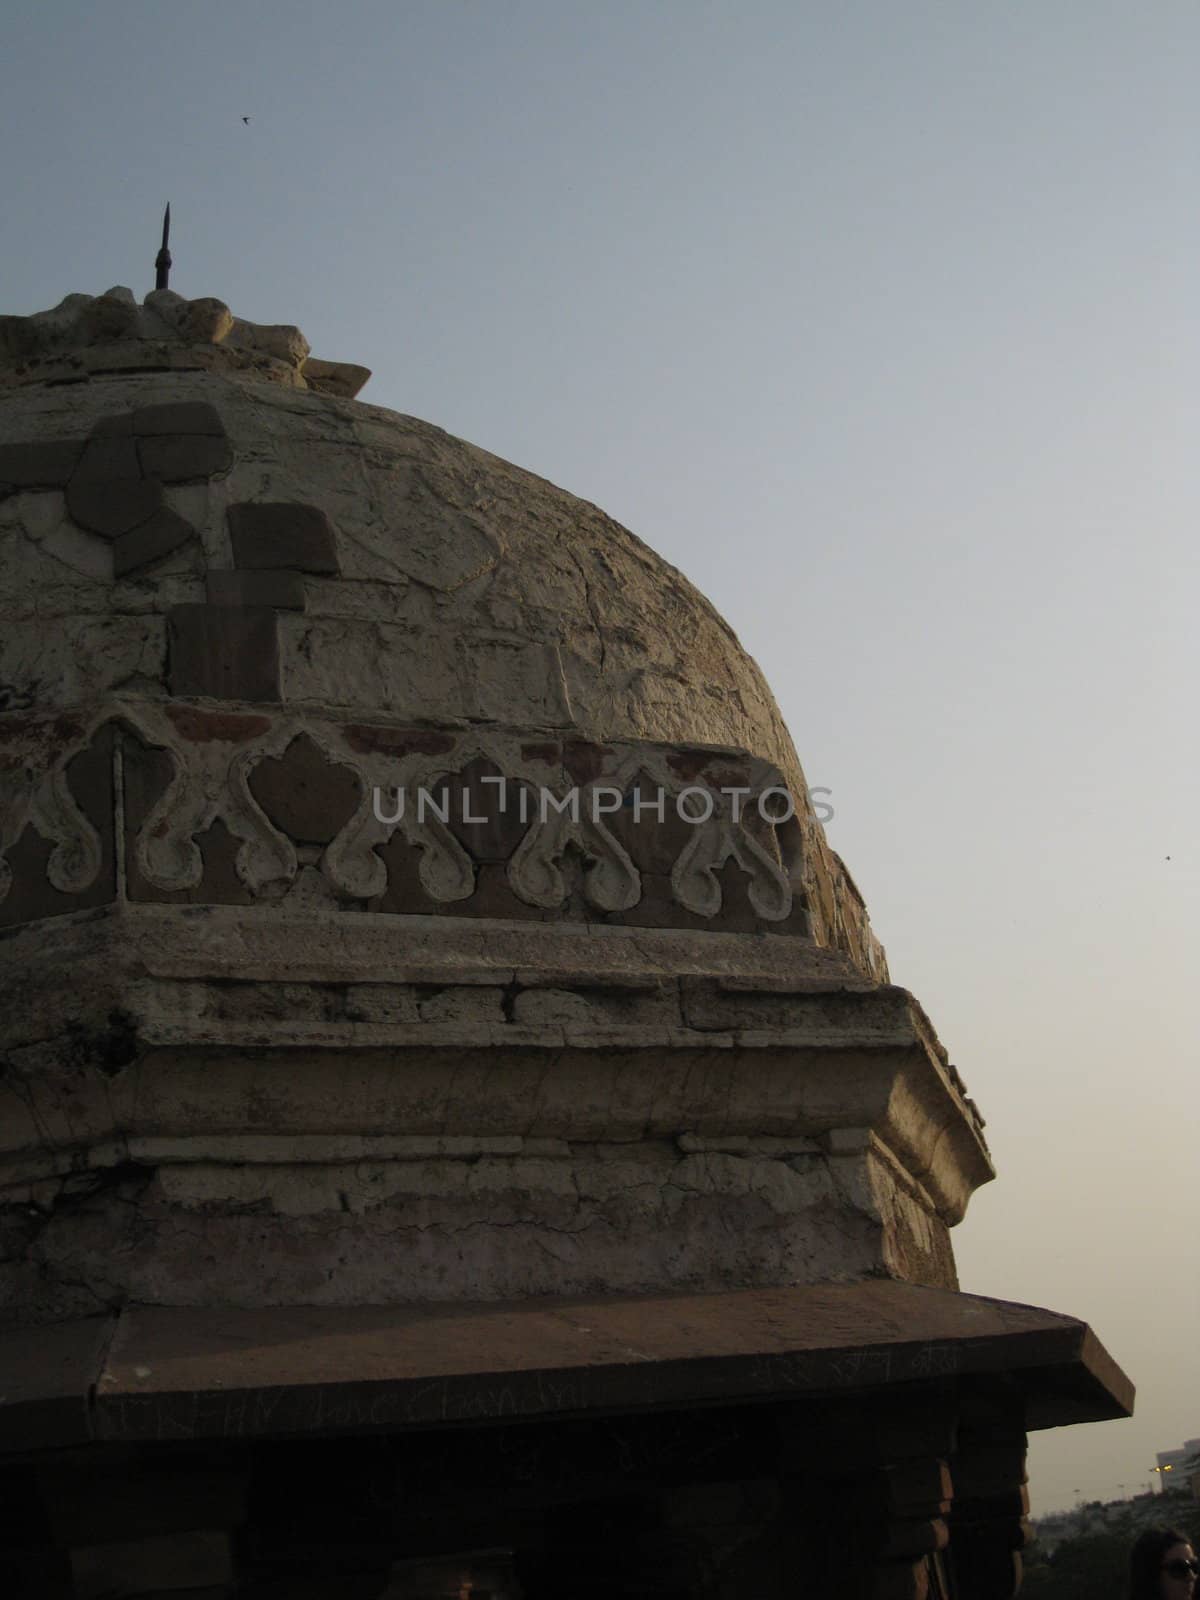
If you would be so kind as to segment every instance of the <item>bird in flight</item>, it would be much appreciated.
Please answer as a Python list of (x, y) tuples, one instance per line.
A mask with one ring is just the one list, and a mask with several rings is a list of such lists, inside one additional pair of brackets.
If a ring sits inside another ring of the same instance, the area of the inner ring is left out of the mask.
[(245, 125), (249, 125), (251, 118), (248, 116), (243, 116), (241, 120), (242, 120)]

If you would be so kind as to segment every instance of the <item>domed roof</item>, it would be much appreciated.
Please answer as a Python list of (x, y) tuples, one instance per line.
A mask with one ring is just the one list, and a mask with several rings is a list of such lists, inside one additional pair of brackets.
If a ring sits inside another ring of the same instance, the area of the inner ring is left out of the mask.
[(673, 567), (596, 507), (432, 425), (353, 400), (366, 370), (313, 360), (299, 330), (240, 323), (222, 303), (156, 292), (140, 307), (125, 289), (94, 298), (74, 296), (40, 317), (0, 319), (0, 579), (6, 624), (0, 650), (0, 713), (65, 712), (109, 696), (278, 706), (293, 713), (448, 730), (516, 730), (522, 737), (603, 747), (667, 746), (679, 775), (715, 756), (746, 754), (774, 770), (797, 804), (791, 840), (776, 851), (820, 943), (835, 944), (876, 977), (884, 968), (859, 898), (813, 815), (793, 745), (761, 672), (712, 605)]

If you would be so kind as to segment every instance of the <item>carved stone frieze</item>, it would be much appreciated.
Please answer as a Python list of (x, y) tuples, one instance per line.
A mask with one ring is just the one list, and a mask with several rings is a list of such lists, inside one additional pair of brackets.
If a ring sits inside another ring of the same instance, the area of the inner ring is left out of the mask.
[[(23, 716), (0, 718), (0, 904), (9, 895), (13, 872), (6, 858), (29, 826), (52, 848), (45, 870), (51, 886), (65, 894), (81, 894), (92, 886), (99, 874), (102, 857), (99, 835), (80, 808), (68, 786), (65, 769), (71, 757), (86, 746), (89, 739), (71, 719)], [(60, 739), (70, 741), (60, 760), (51, 761)]]
[(267, 719), (243, 719), (242, 726), (230, 726), (234, 719), (225, 718), (224, 737), (192, 739), (149, 726), (144, 715), (134, 723), (154, 743), (165, 742), (175, 760), (175, 771), (167, 792), (149, 814), (135, 841), (137, 864), (150, 882), (164, 889), (190, 888), (200, 884), (204, 864), (195, 838), (220, 818), (239, 843), (236, 866), (239, 878), (253, 893), (262, 894), (274, 885), (289, 883), (296, 874), (297, 858), (293, 843), (270, 823), (246, 785), (253, 761), (281, 755), (291, 737), (291, 729), (268, 727), (254, 739), (253, 757), (241, 742), (247, 735), (247, 726)]
[[(217, 903), (286, 897), (304, 868), (336, 904), (366, 903), (366, 908), (504, 916), (496, 873), (512, 902), (538, 917), (620, 921), (628, 914), (641, 925), (768, 927), (807, 935), (806, 909), (793, 896), (796, 862), (784, 865), (774, 826), (787, 793), (779, 769), (744, 752), (691, 750), (638, 742), (532, 741), (515, 730), (411, 729), (259, 707), (230, 709), (119, 698), (72, 719), (0, 718), (0, 901), (12, 875), (3, 858), (28, 827), (54, 848), (46, 870), (55, 889), (78, 894), (96, 881), (102, 842), (73, 795), (67, 774), (73, 757), (109, 725), (122, 731), (113, 751), (112, 794), (120, 796), (127, 896), (136, 899), (189, 891), (188, 899)], [(226, 866), (209, 871), (209, 855), (224, 849)], [(398, 849), (412, 867), (394, 879)]]

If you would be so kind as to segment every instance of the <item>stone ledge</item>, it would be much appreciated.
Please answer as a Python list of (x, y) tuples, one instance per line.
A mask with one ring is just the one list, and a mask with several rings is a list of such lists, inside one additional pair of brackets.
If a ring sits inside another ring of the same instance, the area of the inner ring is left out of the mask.
[[(78, 961), (106, 942), (121, 949), (147, 976), (336, 983), (520, 983), (525, 986), (616, 987), (671, 982), (689, 974), (717, 979), (736, 973), (793, 980), (797, 974), (811, 974), (819, 990), (837, 993), (861, 979), (851, 963), (837, 952), (785, 935), (642, 927), (590, 922), (531, 923), (507, 919), (465, 920), (441, 916), (330, 911), (317, 916), (285, 915), (270, 907), (163, 906), (127, 903), (55, 918), (53, 924), (24, 924), (0, 934), (14, 960), (23, 952), (39, 963), (52, 953), (60, 960)], [(907, 993), (891, 986), (867, 985), (865, 993)]]
[[(10, 1053), (37, 1039), (50, 1042), (19, 1071), (38, 1100), (37, 1114), (11, 1094), (8, 1149), (24, 1163), (46, 1148), (144, 1137), (209, 1136), (259, 1128), (264, 1051), (270, 1067), (276, 1132), (479, 1136), (500, 1132), (548, 1138), (729, 1137), (810, 1138), (850, 1128), (871, 1130), (950, 1226), (963, 1215), (971, 1192), (994, 1175), (979, 1128), (911, 996), (894, 986), (765, 997), (789, 1013), (773, 1028), (686, 1027), (677, 1014), (681, 981), (693, 1007), (722, 1006), (719, 981), (731, 968), (759, 966), (770, 977), (836, 974), (837, 959), (791, 940), (669, 932), (596, 938), (550, 926), (511, 925), (497, 941), (439, 919), (398, 919), (387, 932), (362, 915), (280, 919), (251, 909), (239, 914), (136, 907), (15, 933), (6, 942), (15, 998), (2, 1031)], [(612, 1020), (600, 1003), (629, 986), (646, 1010), (633, 1025)], [(63, 1072), (83, 1045), (101, 1065), (68, 1095)], [(559, 997), (557, 1008), (519, 1007), (520, 995)], [(62, 1005), (65, 972), (82, 1008)], [(363, 1002), (375, 986), (380, 1010)], [(516, 976), (553, 981), (525, 987)], [(743, 992), (735, 1009), (756, 1003)], [(347, 1081), (339, 1063), (356, 1063)]]
[[(1132, 1411), (1133, 1387), (1083, 1321), (1037, 1308), (886, 1280), (801, 1288), (405, 1308), (170, 1309), (128, 1306), (117, 1317), (0, 1335), (0, 1357), (13, 1379), (0, 1414), (0, 1447), (52, 1447), (79, 1440), (240, 1438), (381, 1431), (489, 1420), (853, 1394), (933, 1381), (955, 1386), (1004, 1373), (1026, 1401), (1032, 1427), (1127, 1416)], [(46, 1350), (58, 1351), (56, 1376), (48, 1376)]]

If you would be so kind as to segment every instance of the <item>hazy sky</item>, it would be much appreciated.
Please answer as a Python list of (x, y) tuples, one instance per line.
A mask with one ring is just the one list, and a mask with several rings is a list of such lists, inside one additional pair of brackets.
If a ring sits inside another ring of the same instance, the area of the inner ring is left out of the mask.
[(338, 4), (7, 0), (0, 44), (0, 311), (32, 313), (71, 292), (150, 287), (162, 203), (173, 202), (174, 288), (222, 297), (242, 318), (300, 324), (319, 356), (374, 368), (364, 399), (425, 417), (598, 503), (685, 571), (728, 617), (773, 684), (811, 782), (834, 790), (830, 838), (862, 886), (898, 981), (916, 990), (984, 1111), (999, 1175), (954, 1234), (963, 1288), (1084, 1316), (1139, 1386), (1135, 1420), (1034, 1436), (1030, 1478), (1035, 1511), (1147, 1486), (1154, 1453), (1200, 1434), (1200, 1206), (1196, 1154), (1200, 877), (1196, 635), (1200, 316), (1200, 7), (1087, 0), (829, 1), (338, 0)]

